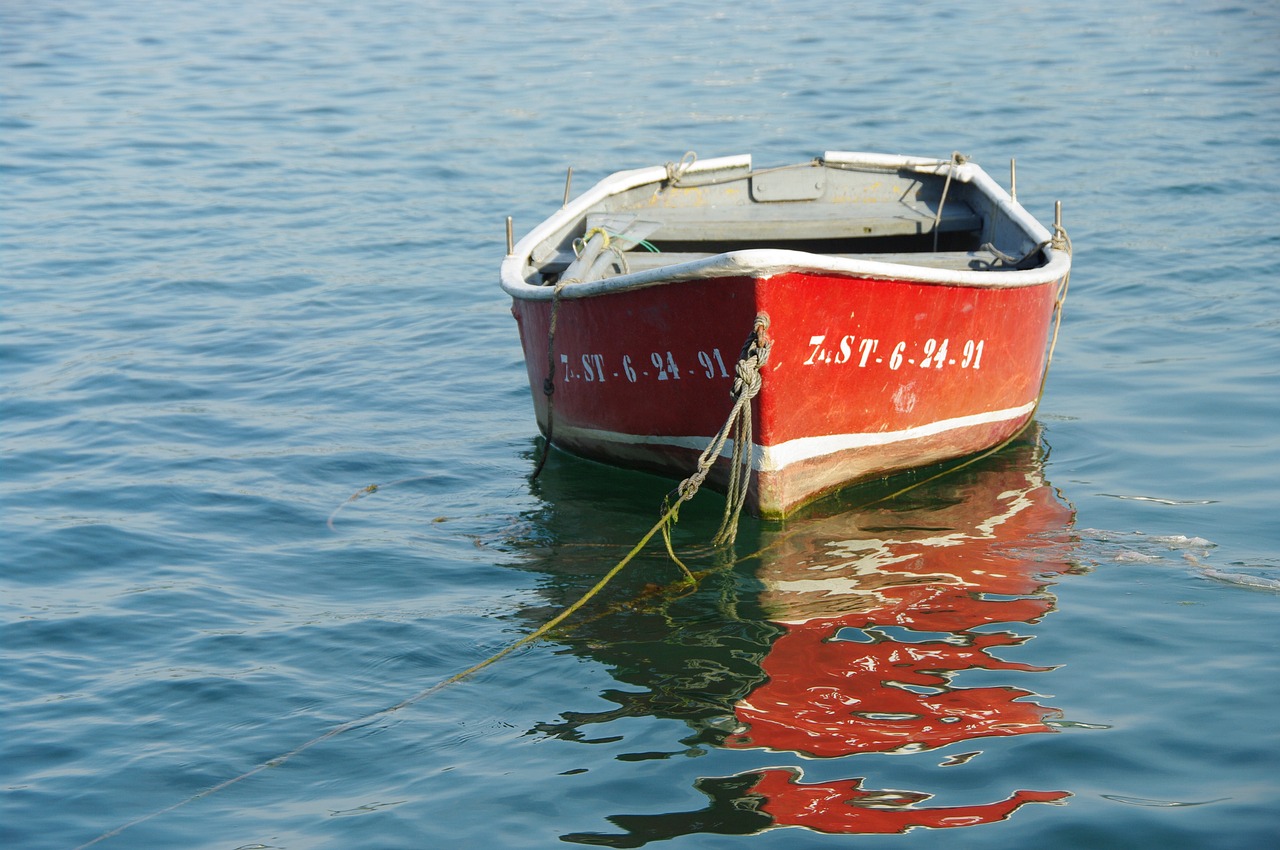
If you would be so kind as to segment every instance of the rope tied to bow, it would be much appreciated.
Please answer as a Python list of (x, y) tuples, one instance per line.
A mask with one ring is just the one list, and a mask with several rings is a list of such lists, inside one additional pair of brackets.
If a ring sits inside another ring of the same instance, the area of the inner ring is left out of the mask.
[(667, 182), (671, 185), (678, 185), (680, 180), (684, 175), (694, 164), (697, 160), (697, 154), (693, 151), (688, 151), (684, 155), (678, 162), (667, 162), (665, 165)]
[(736, 538), (738, 523), (749, 492), (754, 455), (751, 401), (759, 394), (763, 383), (761, 369), (767, 361), (772, 344), (765, 335), (770, 321), (765, 313), (756, 317), (752, 331), (745, 342), (738, 362), (735, 366), (735, 377), (731, 393), (734, 403), (724, 424), (699, 456), (696, 470), (663, 499), (663, 512), (671, 516), (670, 522), (663, 524), (663, 534), (669, 556), (692, 578), (688, 569), (674, 553), (669, 530), (677, 519), (680, 506), (694, 497), (708, 476), (716, 461), (723, 453), (726, 443), (732, 441), (732, 451), (724, 512), (720, 526), (712, 541), (713, 545), (730, 545)]
[(952, 154), (949, 162), (945, 180), (936, 212), (932, 230), (933, 234), (933, 242), (932, 251), (937, 252), (938, 248), (939, 229), (950, 186), (957, 167), (965, 164), (969, 159), (963, 154), (957, 151)]

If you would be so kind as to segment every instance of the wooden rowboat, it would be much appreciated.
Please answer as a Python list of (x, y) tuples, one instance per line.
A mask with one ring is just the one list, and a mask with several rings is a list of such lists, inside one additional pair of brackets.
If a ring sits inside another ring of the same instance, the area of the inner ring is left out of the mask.
[[(946, 160), (829, 151), (813, 161), (775, 168), (754, 168), (749, 156), (693, 160), (612, 174), (564, 206), (510, 248), (501, 268), (501, 286), (513, 298), (539, 427), (557, 447), (597, 461), (684, 478), (726, 420), (744, 340), (750, 340), (760, 382), (751, 401), (748, 508), (775, 518), (846, 484), (989, 449), (1021, 430), (1034, 414), (1047, 365), (1051, 330), (1071, 264), (1064, 232), (1050, 233), (979, 167), (959, 155)], [(732, 477), (728, 445), (707, 480), (723, 489)]]

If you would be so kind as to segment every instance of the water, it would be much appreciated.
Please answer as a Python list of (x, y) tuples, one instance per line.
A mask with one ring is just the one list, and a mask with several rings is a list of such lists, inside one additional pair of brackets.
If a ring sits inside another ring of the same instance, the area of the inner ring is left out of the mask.
[[(687, 4), (334, 3), (112, 4), (56, 0), (0, 10), (0, 221), (3, 504), (3, 844), (19, 848), (114, 847), (554, 847), (576, 845), (788, 848), (869, 847), (1264, 847), (1280, 836), (1277, 705), (1280, 291), (1274, 284), (1280, 214), (1280, 16), (1271, 4), (989, 4), (980, 12), (931, 5), (743, 3), (715, 12)], [(1036, 440), (870, 511), (851, 493), (786, 526), (745, 525), (735, 565), (702, 551), (721, 505), (710, 493), (685, 510), (676, 542), (707, 578), (691, 596), (656, 593), (676, 572), (652, 547), (569, 629), (438, 693), (423, 692), (528, 633), (590, 587), (650, 526), (668, 482), (555, 456), (533, 486), (534, 426), (514, 325), (496, 282), (506, 214), (526, 230), (558, 204), (569, 164), (579, 190), (611, 170), (678, 159), (687, 149), (785, 164), (831, 148), (974, 157), (997, 176), (1017, 156), (1020, 199), (1044, 220), (1060, 198), (1076, 251), (1072, 290)]]

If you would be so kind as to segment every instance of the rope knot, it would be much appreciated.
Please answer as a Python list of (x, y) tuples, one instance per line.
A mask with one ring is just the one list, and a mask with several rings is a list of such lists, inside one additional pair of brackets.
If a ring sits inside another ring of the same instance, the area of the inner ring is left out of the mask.
[(693, 475), (685, 479), (678, 484), (675, 491), (678, 495), (677, 502), (682, 502), (689, 501), (698, 491), (706, 476), (706, 470), (700, 470)]
[(667, 182), (672, 185), (678, 185), (679, 181), (684, 175), (693, 165), (697, 159), (696, 153), (692, 151), (687, 151), (679, 162), (667, 162), (665, 166)]
[(1070, 239), (1064, 227), (1060, 224), (1055, 224), (1053, 236), (1051, 242), (1052, 246), (1055, 250), (1064, 251), (1068, 254), (1071, 254), (1071, 244)]
[(735, 367), (735, 379), (732, 394), (736, 399), (744, 399), (748, 401), (757, 396), (762, 386), (762, 378), (760, 374), (756, 357), (738, 361)]
[[(602, 250), (609, 248), (611, 239), (611, 234), (603, 228), (597, 227), (587, 231), (581, 239), (584, 246), (591, 241), (594, 235), (598, 234), (603, 238)], [(577, 240), (575, 240), (575, 252), (581, 254), (576, 249)]]

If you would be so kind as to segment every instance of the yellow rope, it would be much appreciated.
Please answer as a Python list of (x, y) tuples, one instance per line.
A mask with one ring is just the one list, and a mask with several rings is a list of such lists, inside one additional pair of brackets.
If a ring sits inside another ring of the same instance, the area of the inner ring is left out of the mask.
[(576, 238), (573, 242), (572, 245), (575, 256), (580, 258), (594, 235), (598, 234), (602, 236), (603, 240), (601, 247), (601, 251), (608, 249), (611, 239), (611, 234), (603, 228), (597, 227), (589, 230), (581, 237)]
[[(717, 448), (713, 455), (710, 446), (704, 454), (705, 466), (683, 483), (681, 496), (673, 505), (665, 506), (661, 517), (622, 559), (577, 600), (537, 629), (511, 643), (482, 661), (394, 705), (339, 725), (287, 752), (260, 764), (244, 773), (202, 791), (165, 808), (131, 821), (80, 846), (87, 847), (119, 834), (132, 827), (218, 792), (253, 776), (270, 767), (276, 767), (311, 748), (349, 730), (360, 727), (405, 708), (496, 663), (513, 652), (544, 637), (594, 598), (629, 564), (660, 530), (664, 532), (668, 552), (685, 574), (678, 587), (685, 588), (695, 586), (698, 579), (674, 553), (668, 533), (669, 525), (675, 521), (681, 504), (694, 496), (718, 454), (730, 430), (754, 395), (741, 388), (740, 380), (735, 386), (735, 405), (729, 419), (713, 444)], [(328, 519), (327, 525), (331, 530), (337, 513), (346, 505), (383, 488), (373, 484), (355, 493), (335, 509)], [(753, 330), (752, 340), (757, 338), (761, 321), (757, 319), (757, 330)], [(546, 457), (546, 450), (538, 466), (539, 472)], [(553, 336), (555, 319), (553, 310), (551, 332)], [(749, 342), (743, 354), (753, 345)], [(547, 451), (550, 446), (549, 429)]]
[(480, 662), (396, 704), (335, 727), (288, 752), (270, 759), (239, 775), (195, 794), (174, 804), (136, 819), (105, 833), (79, 846), (76, 850), (81, 850), (122, 833), (128, 829), (228, 788), (269, 768), (277, 767), (309, 749), (340, 734), (360, 727), (410, 706), (451, 685), (463, 680), (488, 667), (520, 648), (541, 639), (602, 591), (675, 515), (678, 506), (669, 509), (614, 567), (607, 572), (595, 585), (559, 614), (534, 631), (517, 640)]

